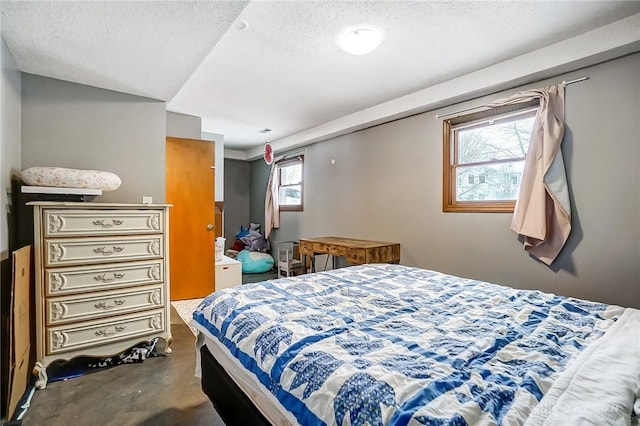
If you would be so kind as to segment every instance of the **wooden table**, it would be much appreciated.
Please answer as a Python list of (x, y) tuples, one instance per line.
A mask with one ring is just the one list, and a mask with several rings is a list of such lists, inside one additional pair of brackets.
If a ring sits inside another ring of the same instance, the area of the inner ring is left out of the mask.
[(334, 257), (345, 257), (346, 261), (352, 264), (379, 263), (398, 263), (400, 260), (400, 244), (394, 243), (338, 237), (321, 237), (317, 238), (300, 238), (299, 250), (304, 268), (306, 268), (305, 256), (311, 256), (311, 260), (317, 254), (328, 254)]

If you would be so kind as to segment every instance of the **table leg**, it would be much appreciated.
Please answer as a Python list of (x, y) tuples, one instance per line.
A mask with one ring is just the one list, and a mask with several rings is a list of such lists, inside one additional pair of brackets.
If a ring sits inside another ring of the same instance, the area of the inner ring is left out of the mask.
[[(302, 254), (300, 255), (302, 264), (303, 271), (306, 275), (306, 273), (311, 273), (315, 272), (315, 255), (313, 254), (310, 255), (306, 254)], [(307, 268), (307, 257), (309, 257), (309, 264), (310, 266), (308, 270)]]

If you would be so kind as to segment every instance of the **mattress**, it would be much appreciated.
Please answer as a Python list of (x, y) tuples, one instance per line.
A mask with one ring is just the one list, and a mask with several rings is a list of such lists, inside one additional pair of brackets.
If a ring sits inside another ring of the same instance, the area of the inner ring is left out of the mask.
[(410, 424), (569, 424), (587, 419), (602, 419), (595, 424), (631, 424), (634, 404), (640, 396), (640, 316), (637, 310), (539, 292), (515, 289), (411, 267), (384, 264), (359, 266), (251, 284), (215, 292), (203, 300), (192, 320), (199, 332), (198, 345), (204, 344), (257, 407), (274, 424), (402, 425)]
[[(250, 398), (254, 405), (258, 410), (271, 424), (283, 426), (297, 425), (298, 423), (291, 413), (287, 411), (280, 405), (275, 397), (263, 386), (259, 383), (253, 374), (241, 367), (242, 366), (217, 339), (213, 338), (205, 331), (199, 335), (198, 348), (198, 354), (200, 353), (199, 348), (204, 344), (229, 377), (241, 391)], [(201, 365), (198, 358), (197, 366)], [(196, 375), (200, 377), (199, 369)]]

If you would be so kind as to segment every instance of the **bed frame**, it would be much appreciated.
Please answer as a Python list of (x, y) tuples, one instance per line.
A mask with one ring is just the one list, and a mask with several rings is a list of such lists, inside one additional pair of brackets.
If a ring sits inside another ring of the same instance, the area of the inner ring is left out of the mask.
[(210, 352), (205, 344), (200, 349), (201, 356), (202, 378), (201, 383), (202, 389), (212, 402), (216, 410), (226, 425), (247, 425), (266, 426), (271, 424), (255, 406), (249, 398), (238, 386), (217, 361)]

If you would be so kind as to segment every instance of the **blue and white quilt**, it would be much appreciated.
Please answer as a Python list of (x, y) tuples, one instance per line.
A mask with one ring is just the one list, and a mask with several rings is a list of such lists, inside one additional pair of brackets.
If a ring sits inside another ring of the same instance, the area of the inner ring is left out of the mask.
[(533, 291), (514, 289), (426, 270), (398, 265), (379, 264), (348, 267), (332, 271), (262, 282), (218, 291), (205, 298), (192, 318), (223, 344), (277, 399), (302, 425), (408, 425), (522, 424), (572, 358), (605, 333), (623, 312), (624, 308)]

